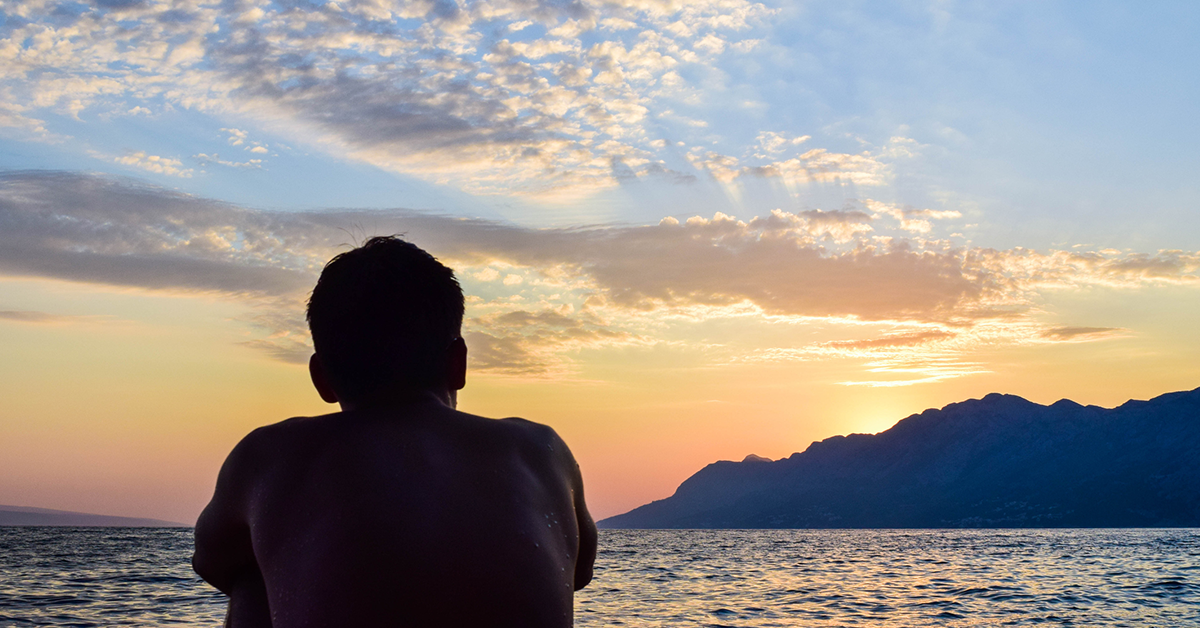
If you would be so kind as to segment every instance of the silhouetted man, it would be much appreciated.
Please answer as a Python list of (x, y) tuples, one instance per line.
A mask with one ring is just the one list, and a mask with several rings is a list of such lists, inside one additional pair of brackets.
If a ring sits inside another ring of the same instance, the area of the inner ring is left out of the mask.
[(456, 393), (465, 383), (467, 349), (460, 334), (465, 301), (452, 271), (418, 247), (396, 238), (382, 237), (335, 257), (325, 268), (310, 298), (307, 315), (316, 351), (309, 364), (313, 383), (324, 401), (340, 404), (343, 411), (323, 416), (294, 418), (253, 431), (236, 446), (220, 471), (214, 496), (196, 524), (195, 572), (231, 597), (227, 625), (290, 627), (456, 626), (555, 627), (572, 625), (573, 593), (591, 581), (597, 531), (586, 509), (579, 470), (568, 448), (551, 428), (520, 419), (492, 420), (456, 411)]

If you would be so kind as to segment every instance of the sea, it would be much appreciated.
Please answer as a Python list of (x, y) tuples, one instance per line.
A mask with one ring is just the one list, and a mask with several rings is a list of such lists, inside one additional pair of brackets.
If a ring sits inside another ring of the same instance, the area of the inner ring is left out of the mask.
[[(1007, 626), (1154, 627), (1200, 626), (1200, 529), (1047, 529), (1031, 530), (602, 530), (595, 579), (576, 595), (576, 626), (830, 627)], [(193, 533), (187, 528), (90, 528), (0, 527), (0, 626), (221, 626), (226, 599), (195, 576), (189, 565)]]

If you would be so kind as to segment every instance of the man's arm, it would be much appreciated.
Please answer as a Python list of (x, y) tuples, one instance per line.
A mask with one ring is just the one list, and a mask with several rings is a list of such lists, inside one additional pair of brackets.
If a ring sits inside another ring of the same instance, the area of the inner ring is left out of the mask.
[(569, 482), (579, 535), (579, 543), (574, 576), (574, 589), (577, 591), (583, 588), (592, 580), (594, 563), (597, 551), (598, 535), (596, 526), (586, 506), (582, 477), (579, 466), (568, 446), (555, 431), (547, 426), (541, 426), (547, 431), (551, 449), (556, 452), (560, 469)]
[(575, 564), (574, 579), (574, 590), (578, 591), (583, 588), (592, 580), (594, 563), (596, 557), (598, 538), (597, 529), (585, 503), (581, 471), (569, 448), (555, 430), (549, 426), (517, 418), (504, 419), (514, 422), (522, 427), (528, 439), (527, 443), (535, 445), (536, 451), (544, 453), (548, 448), (552, 455), (540, 459), (549, 465), (544, 469), (553, 475), (569, 489), (578, 531), (578, 545)]
[(254, 555), (247, 514), (247, 498), (253, 486), (259, 461), (253, 445), (256, 432), (243, 439), (227, 458), (219, 474), (213, 498), (198, 519), (195, 529), (195, 549), (192, 561), (194, 570), (205, 580), (230, 597), (230, 605), (225, 626), (270, 626), (270, 621), (265, 586)]
[(256, 568), (252, 573), (247, 572), (234, 585), (230, 595), (230, 599), (224, 628), (251, 628), (262, 627), (271, 628), (272, 622), (267, 593), (261, 574)]
[(571, 456), (571, 462), (573, 470), (572, 483), (572, 488), (579, 531), (579, 551), (576, 561), (574, 584), (574, 589), (577, 591), (585, 587), (592, 580), (594, 563), (597, 554), (598, 534), (596, 526), (586, 506), (581, 473), (577, 464)]

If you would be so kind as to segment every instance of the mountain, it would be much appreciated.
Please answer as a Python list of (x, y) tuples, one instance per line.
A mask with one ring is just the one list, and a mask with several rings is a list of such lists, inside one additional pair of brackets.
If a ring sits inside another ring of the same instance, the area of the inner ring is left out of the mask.
[(60, 526), (83, 527), (191, 527), (185, 524), (154, 519), (111, 516), (48, 509), (0, 505), (0, 526)]
[(1168, 393), (1148, 401), (1130, 401), (1114, 409), (1080, 405), (1064, 399), (1046, 407), (1012, 395), (995, 394), (912, 415), (880, 434), (837, 436), (812, 444), (807, 450), (773, 462), (753, 455), (740, 462), (721, 461), (708, 465), (681, 484), (673, 495), (600, 522), (606, 528), (893, 528), (1030, 527), (1200, 527), (1200, 391)]

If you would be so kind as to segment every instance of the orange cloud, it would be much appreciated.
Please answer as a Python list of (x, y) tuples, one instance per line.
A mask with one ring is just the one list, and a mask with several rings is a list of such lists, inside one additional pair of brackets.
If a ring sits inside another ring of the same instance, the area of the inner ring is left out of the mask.
[(251, 308), (244, 321), (258, 336), (245, 343), (284, 361), (302, 361), (309, 347), (301, 312), (303, 299), (325, 260), (346, 247), (346, 228), (369, 223), (380, 233), (402, 233), (459, 269), (466, 288), (497, 296), (472, 299), (467, 330), (474, 342), (473, 361), (478, 368), (519, 374), (562, 373), (571, 369), (568, 355), (583, 348), (652, 343), (666, 321), (695, 322), (734, 315), (762, 321), (820, 319), (892, 326), (883, 336), (798, 347), (742, 347), (733, 359), (802, 359), (816, 355), (844, 355), (880, 361), (877, 367), (900, 373), (916, 360), (941, 376), (963, 372), (964, 358), (975, 346), (1100, 339), (1119, 332), (1111, 328), (1049, 327), (1034, 320), (1040, 291), (1100, 284), (1131, 289), (1163, 283), (1195, 284), (1200, 254), (1177, 251), (1146, 253), (999, 250), (949, 246), (939, 242), (873, 237), (863, 228), (871, 217), (855, 210), (776, 212), (746, 221), (723, 215), (664, 221), (657, 225), (543, 229), (404, 210), (275, 212), (246, 209), (124, 180), (68, 173), (11, 173), (0, 177), (0, 273), (189, 293), (216, 294), (245, 302)]

